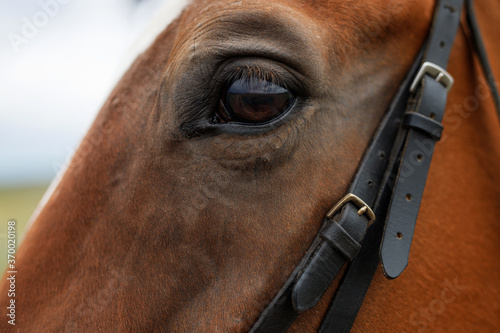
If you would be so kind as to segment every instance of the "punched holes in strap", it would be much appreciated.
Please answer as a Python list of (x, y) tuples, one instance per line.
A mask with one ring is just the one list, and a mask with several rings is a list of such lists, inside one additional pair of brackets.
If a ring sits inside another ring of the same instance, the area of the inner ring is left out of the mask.
[(413, 112), (408, 112), (404, 114), (403, 121), (403, 126), (407, 127), (412, 128), (430, 136), (436, 141), (439, 141), (442, 135), (443, 127), (441, 123), (423, 115), (424, 114)]
[(330, 244), (344, 255), (344, 257), (350, 261), (352, 261), (359, 251), (361, 246), (355, 239), (351, 237), (345, 229), (336, 222), (331, 221), (331, 225), (323, 230), (321, 234)]

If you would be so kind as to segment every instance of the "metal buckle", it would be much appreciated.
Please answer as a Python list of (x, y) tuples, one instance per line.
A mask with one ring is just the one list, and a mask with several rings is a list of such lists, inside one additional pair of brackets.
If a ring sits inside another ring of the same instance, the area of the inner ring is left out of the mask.
[(326, 215), (327, 219), (332, 219), (335, 214), (348, 202), (352, 202), (359, 207), (358, 214), (360, 216), (366, 214), (369, 219), (368, 227), (375, 221), (376, 217), (374, 213), (370, 207), (361, 199), (357, 196), (351, 193), (349, 193), (338, 202)]
[(450, 90), (454, 82), (453, 78), (446, 70), (435, 64), (430, 62), (424, 62), (418, 72), (410, 88), (410, 92), (414, 93), (417, 89), (417, 88), (421, 81), (424, 75), (427, 74), (434, 78), (438, 82), (442, 84), (447, 90), (447, 92)]

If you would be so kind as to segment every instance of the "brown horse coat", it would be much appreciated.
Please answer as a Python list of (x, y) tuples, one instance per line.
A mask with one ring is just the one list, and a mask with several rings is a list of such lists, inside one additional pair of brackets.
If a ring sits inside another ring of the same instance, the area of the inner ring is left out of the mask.
[[(111, 94), (74, 157), (58, 187), (27, 234), (17, 254), (17, 326), (10, 326), (5, 318), (0, 321), (0, 331), (41, 332), (119, 331), (218, 332), (248, 330), (301, 258), (318, 229), (327, 210), (344, 195), (373, 132), (425, 38), (434, 8), (431, 1), (232, 1), (202, 0), (193, 2), (134, 63)], [(500, 330), (500, 263), (497, 252), (500, 240), (500, 177), (500, 129), (487, 88), (469, 46), (467, 29), (462, 26), (452, 51), (449, 69), (456, 81), (448, 100), (444, 136), (436, 148), (414, 238), (409, 266), (400, 278), (388, 282), (378, 270), (353, 329), (357, 332), (491, 332)], [(284, 120), (260, 130), (220, 126), (214, 131), (207, 120), (217, 104), (226, 73), (247, 65), (277, 73), (296, 90), (297, 103)], [(478, 3), (477, 12), (496, 78), (500, 77), (500, 48), (497, 40), (500, 3), (492, 0)], [(307, 332), (316, 330), (334, 291), (333, 285), (319, 306), (301, 315), (290, 331)], [(8, 306), (6, 275), (0, 288), (1, 308)]]

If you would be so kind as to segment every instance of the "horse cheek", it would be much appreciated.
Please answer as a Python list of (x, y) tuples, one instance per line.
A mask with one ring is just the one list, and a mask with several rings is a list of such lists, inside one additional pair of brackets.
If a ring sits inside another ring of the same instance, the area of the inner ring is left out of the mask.
[(424, 331), (427, 327), (427, 321), (423, 320), (419, 320), (418, 317), (419, 313), (418, 312), (414, 312), (409, 318), (409, 324), (415, 327), (420, 327), (418, 330), (418, 332), (420, 332)]

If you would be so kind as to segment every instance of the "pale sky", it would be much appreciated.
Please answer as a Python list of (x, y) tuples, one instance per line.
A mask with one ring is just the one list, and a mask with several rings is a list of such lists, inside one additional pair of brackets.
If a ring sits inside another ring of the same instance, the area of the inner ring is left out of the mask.
[[(145, 0), (139, 4), (133, 0), (0, 0), (0, 187), (6, 187), (36, 183), (48, 183), (78, 144), (93, 120), (97, 112), (123, 71), (124, 66), (129, 60), (131, 49), (161, 3), (175, 0)], [(9, 39), (14, 35), (24, 38), (17, 46), (17, 52)], [(42, 4), (57, 3), (48, 9), (44, 9)], [(32, 23), (36, 31), (28, 29)]]

